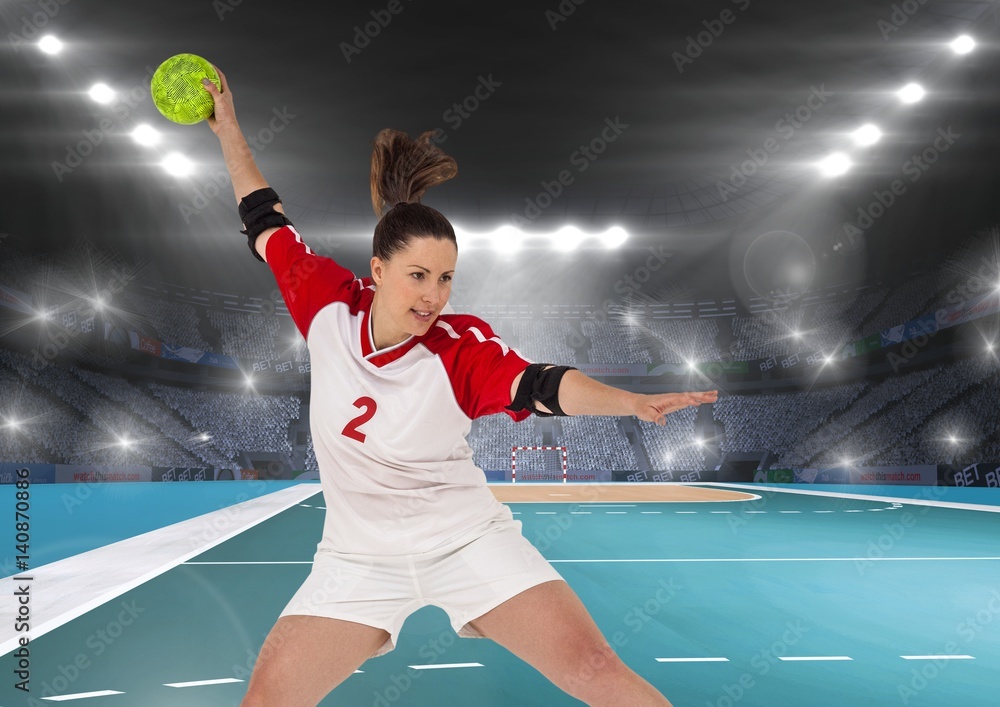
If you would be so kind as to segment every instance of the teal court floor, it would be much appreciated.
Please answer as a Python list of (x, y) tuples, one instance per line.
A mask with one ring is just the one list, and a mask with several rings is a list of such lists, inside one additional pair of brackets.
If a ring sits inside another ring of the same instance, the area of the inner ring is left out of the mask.
[[(714, 485), (753, 492), (760, 498), (737, 502), (667, 503), (511, 503), (524, 533), (576, 591), (622, 659), (679, 707), (896, 705), (988, 707), (1000, 704), (1000, 496), (998, 490), (827, 487), (795, 492), (801, 487)], [(326, 511), (319, 485), (314, 494), (30, 641), (30, 694), (17, 690), (13, 652), (2, 655), (0, 706), (70, 704), (91, 707), (216, 707), (240, 704), (259, 647), (285, 604), (307, 575)], [(541, 707), (581, 704), (554, 687), (535, 670), (489, 640), (457, 638), (440, 608), (426, 607), (409, 616), (394, 652), (368, 661), (319, 704), (356, 706)], [(219, 494), (223, 484), (181, 484), (105, 484), (69, 515), (55, 495), (66, 490), (35, 488), (35, 527), (48, 528), (42, 560), (54, 561), (114, 540), (221, 507), (219, 499), (197, 501), (198, 494)], [(133, 493), (129, 507), (161, 510), (123, 515), (121, 497)], [(13, 490), (0, 489), (4, 507), (13, 508)], [(14, 602), (9, 580), (3, 602)], [(168, 492), (172, 511), (162, 511)]]

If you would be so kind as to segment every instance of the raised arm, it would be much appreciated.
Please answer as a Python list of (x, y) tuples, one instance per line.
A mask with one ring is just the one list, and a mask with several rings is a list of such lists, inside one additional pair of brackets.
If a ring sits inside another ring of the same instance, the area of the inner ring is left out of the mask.
[[(645, 421), (665, 426), (665, 415), (689, 406), (716, 402), (718, 390), (699, 392), (654, 394), (650, 395), (634, 393), (605, 385), (576, 370), (567, 370), (559, 383), (558, 394), (558, 404), (567, 416), (580, 415), (635, 416)], [(511, 400), (515, 396), (524, 373), (516, 375), (511, 387)], [(540, 402), (535, 402), (536, 407), (543, 412), (552, 412)]]
[[(207, 120), (210, 127), (219, 139), (222, 147), (224, 157), (231, 179), (237, 204), (246, 196), (259, 189), (269, 186), (256, 165), (249, 147), (236, 119), (232, 95), (226, 77), (216, 66), (222, 86), (221, 94), (211, 81), (204, 79), (203, 84), (214, 100), (214, 113)], [(261, 258), (265, 258), (267, 240), (280, 227), (272, 227), (261, 232), (254, 244), (255, 249)], [(282, 204), (278, 203), (272, 208), (283, 214)]]

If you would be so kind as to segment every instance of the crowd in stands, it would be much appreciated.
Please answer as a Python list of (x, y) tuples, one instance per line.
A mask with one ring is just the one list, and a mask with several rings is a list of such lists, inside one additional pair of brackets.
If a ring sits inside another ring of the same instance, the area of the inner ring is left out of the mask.
[(199, 330), (198, 314), (192, 305), (158, 298), (129, 290), (125, 290), (122, 294), (131, 307), (130, 316), (123, 317), (126, 323), (145, 335), (153, 337), (171, 345), (187, 347), (209, 352), (212, 348), (203, 338)]
[(293, 396), (260, 395), (252, 392), (231, 393), (199, 391), (153, 383), (148, 386), (152, 395), (163, 401), (196, 429), (208, 434), (216, 448), (228, 459), (242, 461), (241, 453), (250, 451), (286, 453), (290, 455), (293, 450), (289, 438), (289, 425), (300, 417), (301, 400)]
[(275, 348), (275, 339), (280, 328), (280, 322), (277, 316), (266, 316), (214, 310), (209, 309), (207, 313), (211, 323), (220, 334), (222, 349), (221, 353), (240, 358), (259, 360), (274, 360), (278, 358)]

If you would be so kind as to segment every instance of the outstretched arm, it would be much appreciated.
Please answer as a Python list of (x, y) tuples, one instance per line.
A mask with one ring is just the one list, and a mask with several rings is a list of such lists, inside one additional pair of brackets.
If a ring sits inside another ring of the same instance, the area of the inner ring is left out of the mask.
[[(222, 88), (221, 94), (212, 82), (205, 79), (202, 83), (214, 99), (214, 114), (207, 119), (208, 124), (220, 141), (238, 205), (243, 198), (254, 191), (269, 186), (256, 165), (248, 144), (241, 131), (236, 119), (232, 95), (226, 77), (218, 67), (214, 67), (219, 75)], [(265, 258), (266, 244), (271, 235), (280, 228), (275, 227), (264, 230), (256, 239), (255, 248), (261, 257)], [(282, 206), (279, 202), (273, 206), (276, 211), (284, 213)]]
[[(635, 416), (645, 421), (665, 426), (665, 415), (689, 406), (715, 402), (717, 398), (717, 390), (702, 392), (654, 394), (650, 395), (634, 393), (605, 385), (576, 370), (569, 370), (563, 376), (559, 384), (558, 397), (559, 405), (567, 415)], [(515, 397), (523, 373), (514, 378), (511, 389), (511, 400)], [(542, 412), (551, 412), (543, 404), (535, 403)]]

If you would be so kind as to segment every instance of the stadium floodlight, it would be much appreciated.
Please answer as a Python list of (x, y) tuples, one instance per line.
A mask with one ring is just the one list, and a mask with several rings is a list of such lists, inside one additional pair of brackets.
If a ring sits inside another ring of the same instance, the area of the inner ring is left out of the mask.
[(797, 339), (801, 339), (802, 337), (802, 333), (796, 330), (792, 332), (792, 334), (793, 338)]
[(949, 45), (955, 54), (962, 55), (970, 53), (975, 48), (976, 44), (975, 40), (968, 35), (961, 35), (955, 38)]
[(110, 103), (115, 97), (115, 93), (107, 84), (101, 83), (96, 83), (88, 92), (89, 96), (96, 102), (104, 104)]
[(9, 418), (5, 426), (10, 428), (15, 431), (19, 429), (21, 423), (15, 418)]
[(853, 460), (844, 458), (846, 459), (841, 459), (841, 465), (844, 466), (851, 466), (853, 462)]
[(131, 447), (132, 442), (127, 438), (122, 437), (124, 438), (121, 438), (119, 444), (124, 447), (127, 448)]
[(59, 39), (52, 35), (45, 35), (39, 40), (38, 45), (41, 51), (50, 55), (55, 55), (61, 52), (64, 46), (62, 42)]
[(695, 361), (691, 360), (685, 360), (685, 362), (688, 368), (688, 370), (693, 372), (697, 370), (697, 365)]
[(954, 445), (958, 443), (960, 441), (953, 435), (952, 434), (949, 438), (949, 442)]
[(921, 100), (926, 94), (925, 90), (919, 84), (913, 83), (909, 83), (902, 87), (897, 93), (897, 95), (901, 101), (907, 104), (912, 104)]
[(822, 175), (826, 177), (835, 177), (843, 175), (851, 168), (852, 164), (851, 160), (845, 153), (839, 152), (835, 152), (816, 163)]
[(673, 456), (670, 452), (666, 452), (664, 455), (664, 462), (668, 463), (672, 461)]
[(201, 441), (205, 442), (210, 441), (211, 437), (210, 435), (206, 433), (202, 433), (200, 437)]
[(824, 365), (832, 363), (834, 359), (833, 355), (825, 355), (824, 360)]
[(624, 244), (628, 238), (628, 233), (621, 227), (616, 226), (609, 229), (603, 234), (600, 237), (603, 244), (608, 248), (617, 248)]
[(130, 134), (135, 142), (143, 146), (154, 146), (160, 143), (162, 137), (161, 133), (147, 124), (144, 123), (136, 126)]
[(851, 137), (858, 146), (869, 146), (878, 142), (882, 136), (881, 130), (873, 124), (869, 123), (861, 126), (851, 133)]
[(551, 235), (554, 250), (565, 252), (569, 252), (575, 250), (582, 242), (585, 236), (581, 230), (574, 226), (564, 226)]
[(161, 167), (168, 172), (171, 176), (180, 177), (185, 177), (190, 175), (194, 170), (194, 164), (185, 156), (177, 152), (172, 152), (165, 157), (160, 163)]
[(700, 447), (704, 446), (705, 442), (702, 438), (698, 437), (696, 438), (695, 439), (695, 444), (699, 447)]

